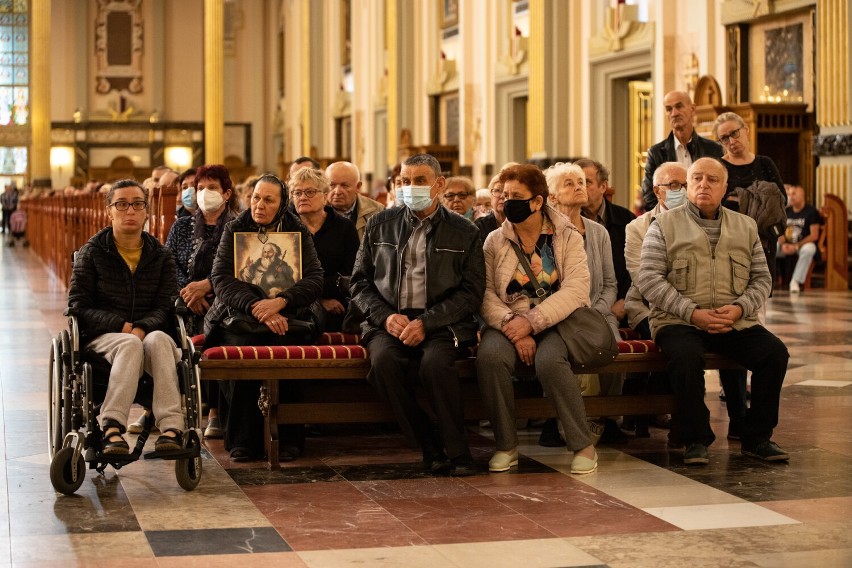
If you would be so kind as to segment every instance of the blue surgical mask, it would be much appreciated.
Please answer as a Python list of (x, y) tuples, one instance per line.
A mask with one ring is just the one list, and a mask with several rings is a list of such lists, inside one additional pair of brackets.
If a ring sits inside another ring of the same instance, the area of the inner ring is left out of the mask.
[(431, 195), (432, 186), (418, 186), (410, 185), (400, 187), (403, 203), (413, 211), (422, 211), (428, 208), (435, 200)]
[(686, 189), (682, 189), (677, 191), (670, 190), (666, 190), (665, 202), (666, 208), (670, 210), (683, 204), (686, 198)]
[(181, 201), (184, 207), (190, 209), (194, 209), (196, 206), (196, 192), (194, 187), (188, 187), (182, 191), (181, 197)]

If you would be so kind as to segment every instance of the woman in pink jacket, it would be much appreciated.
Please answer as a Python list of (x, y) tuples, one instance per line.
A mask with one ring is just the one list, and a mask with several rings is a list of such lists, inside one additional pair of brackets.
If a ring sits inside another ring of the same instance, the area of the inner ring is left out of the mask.
[[(571, 472), (577, 474), (592, 473), (597, 467), (597, 457), (586, 422), (585, 410), (579, 387), (567, 358), (569, 351), (554, 326), (579, 307), (589, 305), (589, 271), (582, 237), (568, 219), (547, 204), (548, 186), (544, 175), (537, 167), (530, 165), (514, 165), (501, 171), (499, 182), (503, 184), (505, 221), (499, 229), (489, 234), (484, 245), (486, 268), (486, 288), (481, 313), (486, 325), (477, 354), (477, 372), (484, 401), (489, 410), (498, 448), (488, 465), (492, 472), (507, 471), (518, 463), (518, 439), (515, 427), (514, 398), (512, 376), (518, 360), (534, 368), (547, 396), (553, 403), (564, 430), (568, 448), (574, 452)], [(512, 243), (517, 244), (529, 263), (539, 286), (531, 282)]]

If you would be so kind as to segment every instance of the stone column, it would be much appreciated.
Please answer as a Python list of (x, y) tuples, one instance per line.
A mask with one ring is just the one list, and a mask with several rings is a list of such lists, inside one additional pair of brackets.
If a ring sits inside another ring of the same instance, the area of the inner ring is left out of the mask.
[(30, 5), (31, 9), (31, 48), (32, 60), (30, 68), (30, 97), (32, 140), (29, 159), (31, 177), (34, 187), (51, 187), (50, 151), (51, 147), (50, 80), (50, 39), (51, 17), (51, 0), (32, 0)]
[(204, 111), (205, 129), (205, 163), (223, 163), (224, 159), (224, 5), (223, 0), (204, 0), (204, 95), (205, 107)]

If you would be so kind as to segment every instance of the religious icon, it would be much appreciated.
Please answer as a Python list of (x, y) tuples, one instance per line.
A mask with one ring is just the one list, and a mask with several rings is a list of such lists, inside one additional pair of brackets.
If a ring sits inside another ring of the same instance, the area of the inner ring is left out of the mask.
[(239, 232), (234, 234), (234, 255), (235, 277), (242, 281), (258, 286), (268, 298), (275, 298), (277, 294), (288, 289), (301, 279), (302, 274), (301, 253), (301, 232), (270, 232), (262, 234), (251, 232)]

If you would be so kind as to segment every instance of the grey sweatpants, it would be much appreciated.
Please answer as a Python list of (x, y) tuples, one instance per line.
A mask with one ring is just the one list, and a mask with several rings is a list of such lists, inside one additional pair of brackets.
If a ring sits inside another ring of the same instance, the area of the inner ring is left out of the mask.
[(171, 428), (184, 431), (185, 421), (181, 409), (181, 402), (176, 365), (180, 358), (180, 353), (171, 337), (162, 331), (152, 331), (141, 341), (134, 335), (126, 333), (108, 333), (100, 336), (89, 343), (88, 348), (101, 355), (112, 365), (106, 395), (100, 412), (101, 420), (112, 419), (127, 427), (128, 415), (137, 391), (139, 379), (145, 371), (152, 377), (154, 386), (153, 395), (153, 412), (161, 432)]
[[(492, 327), (484, 331), (477, 353), (476, 363), (479, 386), (490, 415), (496, 439), (497, 450), (508, 451), (518, 446), (518, 438), (515, 424), (514, 395), (512, 377), (518, 357), (515, 347), (502, 332)], [(585, 409), (578, 383), (567, 358), (567, 347), (555, 329), (548, 329), (536, 337), (535, 372), (548, 398), (553, 402), (564, 431), (568, 448), (575, 452), (592, 444), (586, 420)]]

